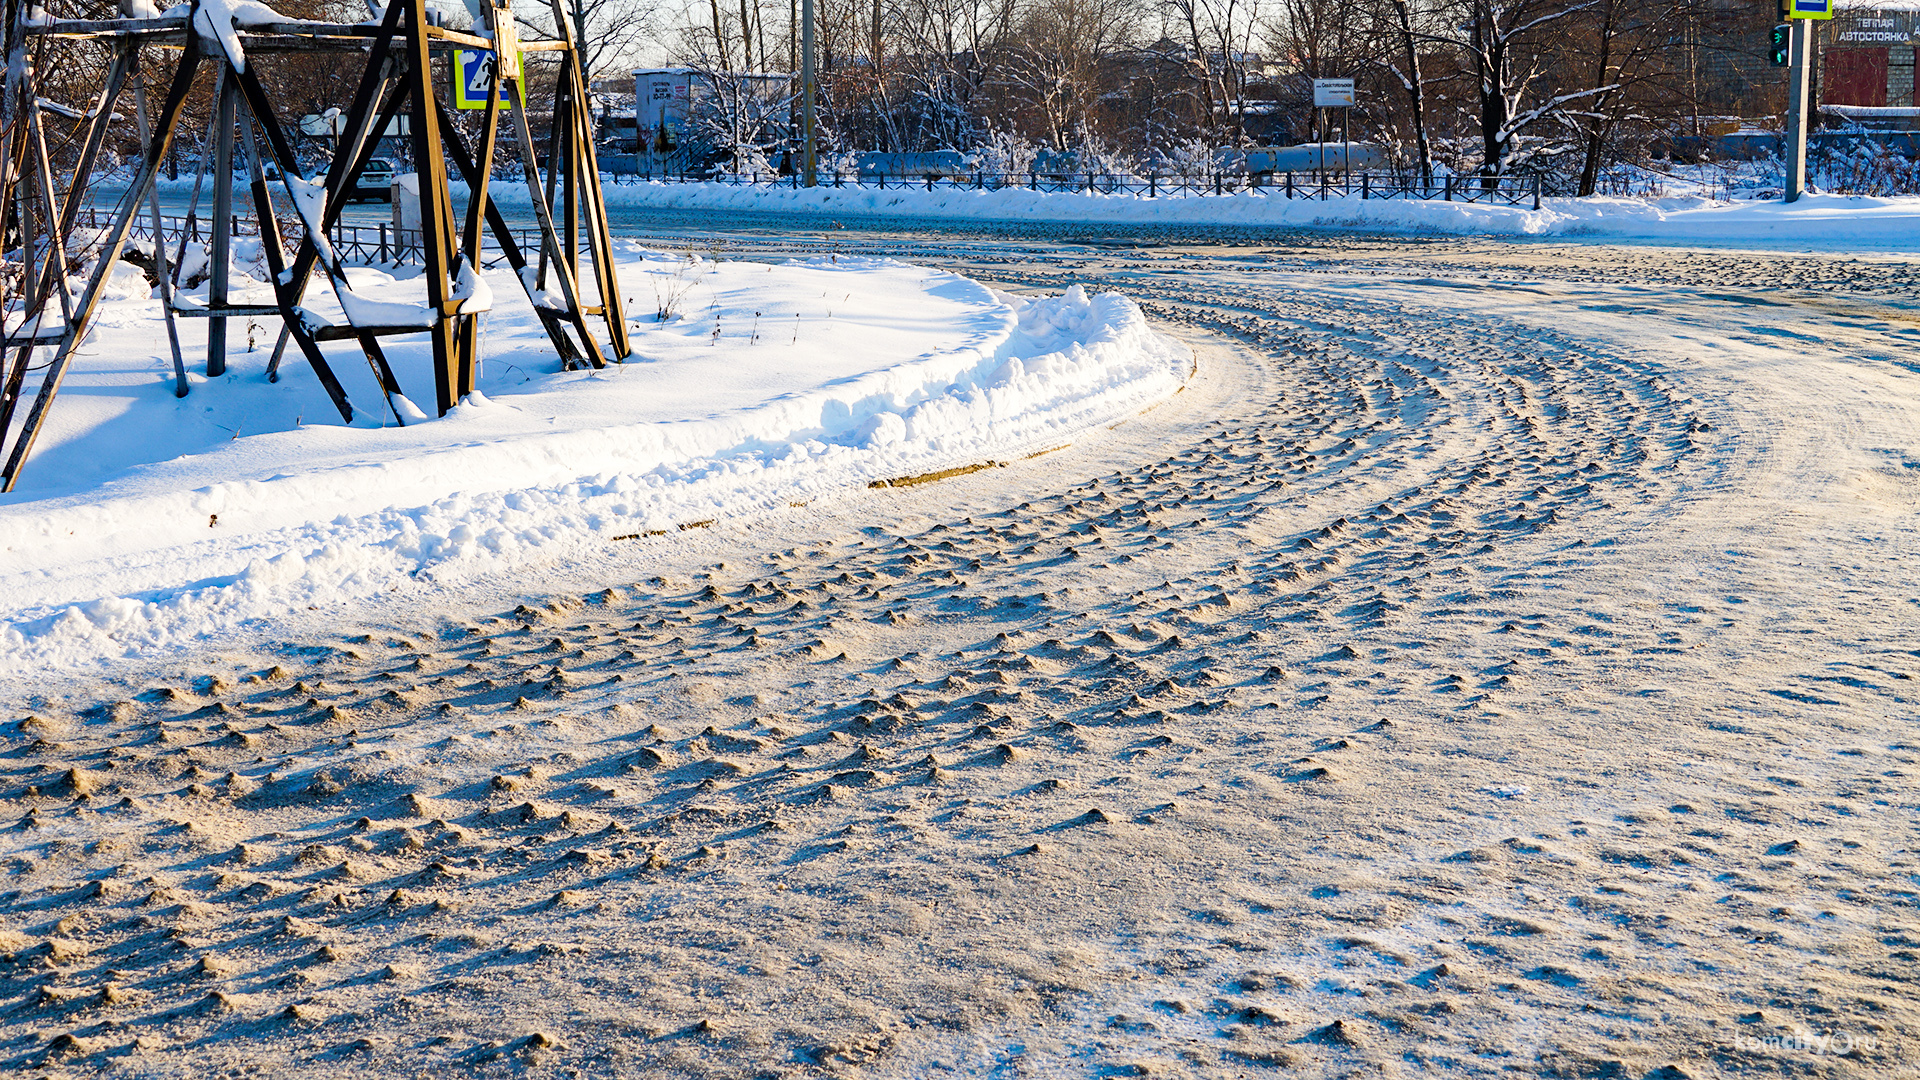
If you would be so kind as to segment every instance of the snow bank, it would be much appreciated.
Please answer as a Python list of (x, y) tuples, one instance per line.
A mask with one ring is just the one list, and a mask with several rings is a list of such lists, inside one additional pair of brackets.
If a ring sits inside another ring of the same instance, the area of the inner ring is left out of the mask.
[[(1176, 392), (1190, 373), (1190, 351), (1152, 331), (1132, 301), (1075, 287), (1055, 298), (1020, 299), (950, 274), (882, 260), (831, 258), (781, 266), (660, 256), (631, 249), (619, 275), (637, 325), (634, 359), (601, 371), (560, 372), (517, 282), (493, 272), (496, 307), (483, 324), (489, 355), (478, 393), (443, 418), (404, 427), (340, 426), (296, 353), (277, 384), (263, 378), (271, 336), (232, 358), (228, 377), (197, 381), (189, 399), (172, 399), (157, 305), (145, 297), (108, 304), (99, 333), (76, 365), (21, 489), (0, 499), (0, 655), (24, 665), (68, 664), (195, 641), (247, 622), (400, 590), (445, 588), (625, 538), (803, 501), (884, 479), (1051, 447)], [(431, 395), (427, 349), (395, 337), (389, 353), (409, 391)], [(381, 403), (372, 377), (347, 348), (330, 349), (334, 364), (365, 415)], [(357, 268), (354, 288), (398, 300), (421, 284)], [(191, 345), (205, 341), (197, 320), (183, 324)]]
[(795, 189), (705, 184), (607, 184), (609, 205), (639, 208), (805, 213), (832, 216), (916, 217), (948, 221), (979, 220), (1229, 227), (1305, 227), (1670, 241), (1920, 249), (1920, 197), (1809, 196), (1791, 205), (1776, 200), (1717, 202), (1703, 197), (1544, 199), (1541, 209), (1456, 201), (1337, 197), (1324, 200), (1293, 199), (1258, 191), (1229, 194), (1150, 197), (1005, 189), (1000, 191), (836, 188)]

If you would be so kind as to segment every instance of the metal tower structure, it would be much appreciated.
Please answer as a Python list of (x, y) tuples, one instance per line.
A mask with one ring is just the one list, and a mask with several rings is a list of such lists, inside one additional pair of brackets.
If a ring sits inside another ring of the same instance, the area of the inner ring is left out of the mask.
[[(185, 0), (159, 13), (148, 0), (120, 0), (120, 19), (50, 19), (30, 0), (5, 0), (7, 69), (0, 109), (0, 286), (1, 491), (12, 490), (96, 313), (105, 286), (141, 213), (151, 214), (155, 258), (180, 397), (189, 391), (175, 318), (208, 318), (208, 375), (224, 372), (228, 318), (276, 315), (346, 422), (356, 413), (320, 345), (349, 340), (365, 355), (399, 423), (407, 419), (391, 400), (402, 392), (379, 342), (397, 334), (430, 338), (438, 411), (443, 414), (473, 389), (480, 359), (479, 319), (492, 301), (478, 274), (487, 235), (523, 287), (564, 367), (623, 359), (631, 352), (594, 153), (587, 88), (568, 0), (549, 0), (557, 37), (523, 41), (508, 0), (480, 0), (480, 16), (469, 31), (442, 27), (426, 0), (391, 0), (363, 24), (289, 20), (254, 0)], [(415, 166), (424, 273), (424, 303), (379, 301), (357, 294), (329, 234), (380, 140), (405, 115)], [(212, 274), (207, 305), (183, 305), (173, 295), (155, 181), (178, 129), (198, 71), (214, 70)], [(364, 59), (356, 93), (342, 120), (333, 163), (320, 180), (305, 176), (253, 57), (293, 51), (319, 51)], [(88, 180), (129, 95), (141, 152), (134, 177), (114, 208), (103, 235), (82, 238), (75, 228)], [(233, 304), (227, 299), (236, 137), (250, 169), (243, 194), (252, 204), (274, 293), (273, 305)], [(433, 59), (459, 48), (493, 55), (479, 136), (469, 145), (435, 86)], [(95, 99), (85, 112), (41, 97), (37, 72), (57, 51), (78, 41), (106, 47), (113, 57)], [(489, 189), (502, 141), (514, 148), (539, 227), (540, 248), (531, 254), (520, 246)], [(546, 159), (537, 153), (522, 64), (496, 61), (526, 53), (558, 54)], [(179, 56), (151, 113), (142, 58), (148, 45)], [(56, 121), (71, 124), (77, 163), (57, 172), (49, 155), (47, 128)], [(344, 319), (329, 323), (305, 304), (317, 275), (338, 301)], [(450, 169), (468, 185), (467, 211), (457, 219), (449, 186)], [(506, 139), (501, 139), (501, 101), (512, 116)], [(31, 391), (31, 405), (16, 428), (16, 410)]]

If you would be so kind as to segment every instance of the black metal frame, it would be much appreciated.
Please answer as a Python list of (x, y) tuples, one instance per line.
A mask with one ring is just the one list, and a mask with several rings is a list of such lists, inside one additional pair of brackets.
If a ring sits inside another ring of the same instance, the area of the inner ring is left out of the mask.
[[(359, 345), (400, 423), (406, 420), (391, 400), (402, 391), (378, 341), (383, 336), (425, 334), (431, 338), (438, 410), (444, 414), (474, 387), (480, 356), (479, 316), (459, 293), (460, 279), (472, 268), (506, 262), (534, 305), (564, 366), (607, 363), (592, 323), (599, 322), (617, 361), (631, 352), (594, 157), (584, 83), (567, 0), (548, 0), (561, 35), (555, 40), (519, 42), (509, 0), (489, 0), (486, 37), (433, 26), (424, 0), (392, 0), (379, 25), (289, 22), (238, 29), (247, 51), (325, 50), (364, 55), (367, 61), (340, 139), (347, 163), (328, 172), (318, 210), (301, 202), (310, 191), (270, 97), (251, 66), (208, 47), (191, 27), (201, 0), (177, 6), (162, 17), (103, 20), (28, 20), (28, 0), (6, 0), (5, 43), (9, 60), (0, 117), (0, 219), (20, 223), (24, 317), (11, 334), (0, 321), (0, 348), (15, 353), (0, 385), (0, 449), (5, 449), (36, 349), (54, 349), (0, 477), (0, 491), (12, 489), (98, 305), (103, 284), (134, 233), (141, 203), (148, 203), (147, 236), (169, 233), (152, 189), (201, 63), (214, 63), (218, 74), (214, 148), (213, 283), (208, 307), (188, 312), (163, 295), (180, 395), (188, 390), (174, 320), (181, 313), (209, 318), (207, 373), (224, 372), (226, 319), (267, 310), (226, 303), (227, 253), (240, 221), (232, 206), (234, 138), (237, 128), (251, 164), (248, 191), (284, 330), (268, 374), (274, 377), (289, 338), (315, 372), (345, 421), (355, 412), (319, 344), (350, 339)], [(94, 109), (80, 118), (81, 177), (89, 175), (122, 92), (134, 84), (145, 150), (134, 180), (108, 217), (92, 273), (77, 302), (67, 295), (66, 243), (80, 216), (83, 183), (76, 182), (57, 211), (28, 42), (53, 36), (112, 42), (116, 54)], [(426, 267), (427, 325), (327, 325), (302, 304), (314, 272), (323, 273), (351, 314), (339, 215), (383, 132), (402, 111), (408, 114), (419, 175), (419, 233), (394, 238), (396, 247), (415, 247)], [(561, 57), (545, 195), (526, 110), (528, 100), (518, 64), (494, 64), (494, 100), (503, 92), (512, 103), (516, 147), (541, 226), (535, 235), (512, 231), (486, 188), (498, 146), (498, 102), (488, 105), (477, 153), (465, 146), (433, 84), (432, 61), (436, 51), (497, 47), (503, 52), (542, 51)], [(181, 56), (150, 135), (138, 67), (140, 44), (177, 45)], [(449, 160), (474, 187), (465, 223), (455, 222), (448, 184)], [(271, 163), (292, 218), (279, 216), (263, 158)], [(62, 317), (57, 335), (43, 328), (55, 302)], [(556, 226), (552, 193), (557, 182), (566, 216)], [(166, 277), (165, 243), (155, 242), (159, 273)], [(556, 305), (547, 292), (548, 279), (557, 280), (562, 301)], [(589, 303), (580, 284), (590, 277), (598, 302)]]

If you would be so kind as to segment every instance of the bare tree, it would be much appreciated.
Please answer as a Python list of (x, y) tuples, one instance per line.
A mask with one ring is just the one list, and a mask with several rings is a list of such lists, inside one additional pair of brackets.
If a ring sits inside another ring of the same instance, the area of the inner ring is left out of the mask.
[(580, 46), (583, 69), (591, 80), (629, 72), (642, 49), (659, 35), (653, 7), (638, 0), (573, 0), (576, 39)]
[(1027, 8), (1006, 55), (1006, 78), (1016, 98), (1041, 118), (1048, 144), (1062, 150), (1085, 145), (1091, 138), (1096, 111), (1110, 87), (1104, 61), (1136, 32), (1140, 14), (1128, 0), (1036, 0)]
[(1605, 88), (1587, 88), (1564, 93), (1538, 93), (1557, 55), (1545, 45), (1545, 36), (1603, 0), (1460, 0), (1453, 16), (1461, 21), (1455, 27), (1428, 36), (1458, 48), (1467, 60), (1477, 108), (1476, 122), (1482, 147), (1480, 172), (1488, 183), (1494, 183), (1516, 164), (1515, 138), (1537, 121), (1556, 115), (1569, 104), (1603, 93)]
[[(1586, 60), (1587, 84), (1595, 89), (1592, 96), (1568, 114), (1569, 123), (1578, 130), (1581, 143), (1581, 167), (1576, 193), (1582, 197), (1596, 193), (1601, 170), (1609, 159), (1617, 156), (1619, 137), (1628, 126), (1648, 127), (1657, 125), (1656, 116), (1670, 116), (1693, 105), (1696, 96), (1682, 88), (1692, 79), (1691, 39), (1681, 34), (1699, 13), (1698, 0), (1683, 0), (1654, 8), (1630, 7), (1619, 0), (1600, 0), (1588, 13), (1572, 46), (1574, 55)], [(1678, 35), (1688, 46), (1677, 49), (1668, 47)], [(1699, 128), (1695, 106), (1694, 132)]]
[(996, 78), (1015, 24), (1017, 0), (896, 0), (894, 27), (899, 43), (890, 70), (900, 85), (902, 97), (915, 112), (917, 144), (964, 148), (985, 138), (1004, 118), (988, 119), (989, 83)]
[(1415, 143), (1415, 162), (1422, 185), (1431, 185), (1433, 177), (1432, 155), (1427, 132), (1425, 82), (1420, 53), (1421, 40), (1414, 30), (1416, 19), (1410, 0), (1388, 0), (1392, 18), (1389, 31), (1398, 49), (1378, 62), (1395, 77), (1408, 97), (1409, 119)]
[(1244, 114), (1245, 59), (1258, 17), (1257, 0), (1165, 0), (1164, 13), (1179, 30), (1190, 51), (1185, 59), (1192, 68), (1206, 108), (1207, 126), (1218, 134), (1225, 127), (1236, 142), (1244, 138)]
[[(817, 0), (821, 129), (839, 150), (979, 149), (994, 135), (1069, 150), (1091, 149), (1198, 161), (1195, 138), (1210, 142), (1215, 152), (1245, 143), (1253, 132), (1251, 105), (1273, 113), (1302, 103), (1306, 76), (1355, 76), (1363, 82), (1354, 122), (1374, 138), (1404, 146), (1412, 169), (1430, 183), (1438, 159), (1480, 172), (1489, 184), (1515, 171), (1565, 167), (1590, 192), (1610, 165), (1651, 144), (1678, 122), (1699, 69), (1696, 27), (1709, 0), (1677, 0), (1663, 9), (1630, 8), (1621, 0)], [(712, 0), (683, 10), (679, 61), (715, 74), (771, 67), (786, 33), (785, 69), (795, 68), (797, 0)], [(581, 0), (589, 47), (616, 64), (626, 47), (617, 35), (645, 25), (621, 15), (639, 0)], [(743, 130), (722, 140), (733, 149), (765, 143), (762, 134)], [(1295, 123), (1267, 125), (1260, 133), (1282, 137)], [(1145, 45), (1146, 31), (1157, 15), (1159, 40)]]

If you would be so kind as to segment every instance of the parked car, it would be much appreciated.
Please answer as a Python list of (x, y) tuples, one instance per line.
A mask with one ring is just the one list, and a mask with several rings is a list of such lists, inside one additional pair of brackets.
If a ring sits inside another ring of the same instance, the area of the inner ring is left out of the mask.
[(391, 188), (396, 172), (393, 162), (384, 158), (372, 158), (357, 178), (352, 198), (368, 198), (380, 201), (391, 201)]
[[(347, 193), (347, 201), (366, 199), (381, 201), (391, 201), (391, 187), (395, 174), (394, 165), (388, 158), (372, 158), (357, 178), (353, 190)], [(265, 170), (267, 180), (278, 180), (278, 170), (270, 163)], [(327, 176), (331, 165), (316, 171), (314, 179), (323, 179)]]

